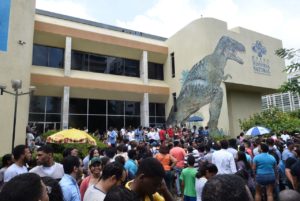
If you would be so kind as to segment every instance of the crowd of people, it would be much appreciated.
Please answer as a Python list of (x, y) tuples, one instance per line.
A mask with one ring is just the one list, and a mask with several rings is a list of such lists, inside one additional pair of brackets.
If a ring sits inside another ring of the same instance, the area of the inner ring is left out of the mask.
[[(248, 138), (242, 133), (236, 138), (217, 141), (210, 137), (208, 128), (170, 128), (133, 128), (117, 130), (110, 128), (105, 135), (95, 134), (107, 144), (106, 148), (91, 147), (88, 154), (80, 159), (77, 148), (68, 148), (63, 153), (63, 159), (60, 163), (54, 160), (54, 151), (51, 144), (41, 144), (32, 155), (32, 149), (25, 145), (17, 145), (11, 154), (7, 154), (2, 157), (2, 167), (0, 171), (0, 201), (104, 201), (132, 200), (159, 201), (173, 201), (177, 200), (192, 201), (245, 201), (276, 200), (287, 201), (300, 200), (300, 145), (297, 136), (292, 136), (285, 132), (280, 136), (273, 135), (269, 137), (259, 136), (255, 138)], [(36, 166), (30, 165), (32, 160), (36, 161)]]

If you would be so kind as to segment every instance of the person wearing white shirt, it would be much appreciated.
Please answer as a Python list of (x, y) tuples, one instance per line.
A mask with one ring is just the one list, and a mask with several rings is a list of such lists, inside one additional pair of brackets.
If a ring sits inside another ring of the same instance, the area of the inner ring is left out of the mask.
[(287, 141), (287, 140), (291, 139), (287, 132), (286, 131), (281, 135), (281, 139), (285, 141), (286, 143)]
[(27, 164), (25, 163), (31, 159), (31, 153), (29, 149), (26, 145), (17, 145), (13, 150), (13, 154), (15, 162), (15, 163), (8, 167), (4, 174), (4, 183), (8, 182), (9, 181), (14, 177), (21, 174), (27, 173), (28, 171), (25, 165)]
[(38, 174), (41, 177), (46, 177), (46, 176), (50, 177), (54, 179), (60, 179), (64, 176), (64, 172), (63, 165), (59, 163), (56, 163), (53, 158), (53, 152), (54, 152), (53, 148), (49, 145), (45, 145), (37, 149), (37, 160), (38, 166), (37, 166), (30, 170), (30, 172)]
[(232, 154), (227, 151), (228, 146), (228, 142), (227, 140), (223, 140), (220, 142), (221, 146), (221, 150), (217, 151), (214, 152), (212, 156), (212, 163), (216, 165), (218, 169), (218, 174), (232, 174), (236, 172), (236, 166), (234, 158)]
[(197, 174), (196, 175), (195, 187), (197, 196), (197, 201), (202, 201), (202, 192), (205, 185), (208, 180), (217, 174), (218, 170), (216, 166), (213, 164), (208, 163), (204, 163), (199, 169)]

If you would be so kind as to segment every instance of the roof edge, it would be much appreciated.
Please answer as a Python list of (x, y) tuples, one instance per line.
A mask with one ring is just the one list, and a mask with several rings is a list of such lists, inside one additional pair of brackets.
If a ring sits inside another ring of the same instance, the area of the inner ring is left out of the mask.
[(152, 39), (160, 41), (165, 41), (168, 39), (163, 37), (145, 33), (128, 29), (110, 25), (96, 22), (79, 18), (74, 17), (61, 14), (55, 13), (48, 11), (37, 9), (35, 10), (36, 14), (52, 17), (59, 19), (66, 20), (79, 23), (88, 25), (105, 29), (111, 30), (128, 34), (136, 36), (141, 37)]

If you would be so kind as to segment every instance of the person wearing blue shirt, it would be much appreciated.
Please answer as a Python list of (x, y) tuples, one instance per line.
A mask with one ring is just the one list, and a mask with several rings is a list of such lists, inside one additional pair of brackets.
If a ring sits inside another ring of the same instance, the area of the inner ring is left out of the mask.
[(63, 195), (64, 201), (81, 201), (80, 192), (77, 182), (77, 180), (81, 178), (82, 176), (83, 171), (83, 167), (81, 159), (77, 157), (73, 156), (68, 156), (64, 158), (63, 162), (63, 166), (65, 174), (64, 175), (60, 181), (59, 184), (61, 188)]
[(271, 155), (268, 153), (269, 149), (268, 145), (267, 145), (263, 143), (260, 145), (262, 153), (259, 154), (254, 157), (253, 162), (253, 169), (256, 176), (255, 175), (256, 185), (256, 189), (255, 200), (261, 200), (261, 186), (266, 186), (268, 200), (273, 200), (273, 190), (276, 179), (275, 173), (277, 172), (276, 168), (277, 162), (276, 164), (276, 159)]
[(135, 140), (138, 142), (143, 141), (143, 133), (142, 126), (141, 126), (135, 130)]
[(136, 163), (135, 160), (137, 154), (135, 150), (129, 150), (128, 153), (128, 158), (129, 158), (126, 162), (124, 166), (124, 167), (128, 173), (128, 179), (133, 179), (135, 176), (138, 168)]
[(286, 144), (287, 148), (285, 148), (282, 154), (282, 160), (285, 162), (288, 158), (293, 157), (291, 158), (296, 158), (294, 152), (293, 154), (294, 144), (292, 141), (288, 141)]
[(111, 131), (108, 136), (108, 141), (111, 146), (115, 146), (116, 142), (116, 139), (118, 135), (116, 131), (114, 130), (116, 129), (111, 129)]

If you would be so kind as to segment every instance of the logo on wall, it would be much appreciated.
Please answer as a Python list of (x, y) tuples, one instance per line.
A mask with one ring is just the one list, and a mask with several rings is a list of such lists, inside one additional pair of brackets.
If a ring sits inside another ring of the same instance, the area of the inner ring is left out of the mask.
[(252, 51), (257, 54), (254, 56), (252, 56), (252, 60), (254, 72), (259, 74), (270, 75), (270, 72), (269, 59), (265, 58), (266, 52), (267, 54), (267, 49), (263, 46), (261, 41), (256, 41), (256, 42), (252, 44)]

